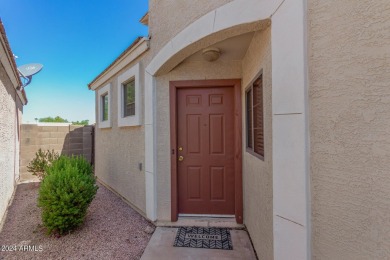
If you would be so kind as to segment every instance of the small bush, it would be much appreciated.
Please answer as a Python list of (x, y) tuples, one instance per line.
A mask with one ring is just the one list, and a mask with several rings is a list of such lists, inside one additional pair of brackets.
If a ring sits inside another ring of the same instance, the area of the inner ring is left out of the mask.
[(53, 150), (42, 151), (42, 149), (39, 149), (36, 153), (34, 159), (29, 163), (27, 167), (27, 171), (38, 177), (42, 181), (46, 175), (46, 168), (51, 165), (51, 163), (59, 158), (59, 154)]
[(86, 215), (89, 206), (97, 192), (97, 187), (95, 178), (92, 173), (92, 166), (82, 157), (74, 157), (61, 156), (47, 168), (47, 175), (43, 180), (39, 189), (38, 206), (42, 208), (42, 220), (47, 229), (49, 234), (56, 232), (61, 235), (74, 229), (82, 224)]

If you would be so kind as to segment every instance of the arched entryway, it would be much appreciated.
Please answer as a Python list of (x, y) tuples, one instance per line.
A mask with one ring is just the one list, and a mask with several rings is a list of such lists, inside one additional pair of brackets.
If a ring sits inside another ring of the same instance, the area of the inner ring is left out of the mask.
[(305, 2), (288, 0), (281, 1), (235, 0), (203, 16), (191, 24), (169, 41), (158, 53), (147, 67), (145, 74), (145, 142), (146, 158), (145, 162), (146, 180), (146, 202), (147, 214), (150, 219), (156, 220), (157, 204), (157, 174), (156, 113), (156, 78), (170, 71), (186, 58), (205, 47), (235, 36), (267, 26), (271, 23), (272, 65), (272, 100), (273, 206), (273, 243), (275, 259), (284, 259), (288, 257), (296, 259), (308, 259), (310, 255), (310, 221), (308, 181), (308, 155), (307, 118), (306, 73), (307, 69), (306, 50)]

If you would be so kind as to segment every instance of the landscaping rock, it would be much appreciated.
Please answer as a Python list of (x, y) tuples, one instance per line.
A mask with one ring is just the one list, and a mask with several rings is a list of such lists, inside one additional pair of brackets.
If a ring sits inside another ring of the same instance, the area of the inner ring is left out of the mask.
[(7, 246), (8, 251), (3, 250), (0, 254), (0, 259), (140, 259), (145, 248), (154, 230), (154, 226), (113, 193), (100, 184), (95, 198), (89, 208), (84, 224), (73, 232), (59, 237), (48, 236), (41, 220), (41, 212), (37, 205), (37, 197), (39, 185), (32, 183), (18, 185), (15, 197), (10, 207), (2, 230), (0, 234), (0, 246)]
[(154, 227), (148, 226), (147, 226), (144, 231), (145, 233), (149, 234), (153, 234), (155, 229)]

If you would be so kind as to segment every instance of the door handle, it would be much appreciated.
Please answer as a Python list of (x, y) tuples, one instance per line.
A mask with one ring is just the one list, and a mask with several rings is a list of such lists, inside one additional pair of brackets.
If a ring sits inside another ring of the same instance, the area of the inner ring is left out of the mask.
[(178, 159), (179, 161), (183, 161), (184, 159), (184, 157), (183, 156), (179, 156)]

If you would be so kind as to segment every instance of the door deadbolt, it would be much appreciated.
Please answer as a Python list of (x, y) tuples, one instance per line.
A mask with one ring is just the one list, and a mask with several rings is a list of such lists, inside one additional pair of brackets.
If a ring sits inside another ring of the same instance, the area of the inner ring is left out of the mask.
[(183, 151), (183, 148), (181, 147), (178, 148), (179, 151)]

